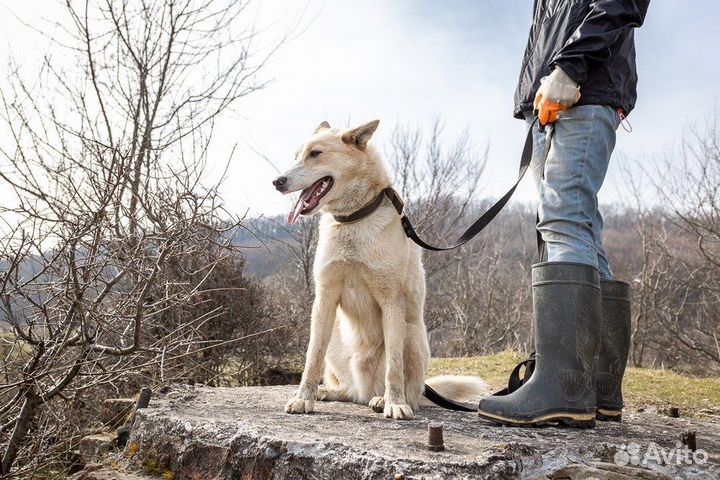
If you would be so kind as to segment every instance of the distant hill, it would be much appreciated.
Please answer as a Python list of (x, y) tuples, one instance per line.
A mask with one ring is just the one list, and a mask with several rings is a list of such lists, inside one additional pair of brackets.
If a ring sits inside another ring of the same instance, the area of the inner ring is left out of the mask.
[(242, 251), (246, 258), (245, 273), (254, 278), (262, 279), (277, 271), (277, 264), (286, 260), (287, 254), (282, 245), (293, 241), (292, 234), (298, 230), (298, 224), (292, 226), (287, 223), (284, 215), (264, 216), (245, 223), (232, 233), (235, 245), (242, 247)]

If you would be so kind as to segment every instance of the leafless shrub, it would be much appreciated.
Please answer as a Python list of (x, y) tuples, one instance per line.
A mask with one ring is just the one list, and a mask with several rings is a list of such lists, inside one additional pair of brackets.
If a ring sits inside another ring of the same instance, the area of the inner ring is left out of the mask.
[[(425, 317), (435, 355), (463, 355), (483, 353), (513, 346), (530, 346), (525, 340), (532, 337), (523, 333), (529, 326), (527, 266), (533, 250), (528, 250), (526, 240), (533, 230), (511, 220), (504, 214), (497, 218), (491, 227), (465, 246), (453, 251), (440, 253), (425, 253), (424, 259), (428, 288)], [(391, 140), (389, 157), (395, 176), (395, 186), (407, 202), (408, 213), (420, 234), (432, 243), (446, 245), (455, 240), (492, 202), (488, 199), (479, 199), (488, 149), (479, 155), (465, 132), (448, 146), (443, 137), (442, 123), (435, 121), (426, 135), (421, 129), (396, 128)], [(523, 208), (516, 210), (524, 217)]]
[[(12, 327), (2, 339), (0, 402), (0, 446), (3, 456), (0, 474), (30, 477), (66, 455), (81, 427), (67, 417), (104, 388), (122, 392), (131, 384), (152, 384), (195, 375), (212, 380), (237, 342), (262, 330), (257, 321), (244, 330), (231, 329), (233, 337), (213, 335), (223, 322), (250, 317), (260, 319), (251, 302), (257, 302), (257, 289), (240, 277), (226, 282), (236, 268), (240, 271), (232, 236), (241, 221), (224, 210), (216, 188), (202, 186), (215, 118), (242, 97), (262, 86), (255, 78), (268, 53), (255, 55), (253, 21), (244, 14), (249, 2), (181, 1), (109, 2), (67, 3), (68, 19), (55, 41), (64, 45), (76, 63), (67, 68), (47, 58), (38, 77), (28, 82), (18, 68), (0, 93), (0, 112), (10, 138), (1, 146), (0, 178), (13, 189), (15, 200), (1, 207), (3, 235), (0, 244), (0, 296), (4, 318)], [(223, 295), (247, 294), (248, 305), (224, 306)], [(227, 352), (214, 359), (207, 356), (209, 351)]]
[(702, 373), (720, 368), (720, 243), (720, 134), (716, 117), (702, 129), (694, 129), (689, 132), (679, 150), (670, 152), (658, 162), (655, 170), (645, 169), (646, 185), (653, 189), (659, 202), (654, 206), (649, 206), (642, 196), (643, 186), (635, 176), (628, 176), (635, 203), (628, 209), (642, 246), (639, 256), (642, 260), (635, 281), (635, 305), (632, 361), (637, 365), (661, 365)]
[[(406, 203), (406, 211), (416, 227), (429, 242), (447, 244), (462, 233), (460, 229), (476, 211), (481, 177), (485, 167), (487, 150), (480, 156), (473, 147), (468, 134), (464, 133), (448, 146), (443, 137), (443, 126), (441, 120), (434, 120), (427, 133), (419, 128), (412, 129), (396, 126), (390, 142), (390, 150), (387, 155), (394, 174), (394, 186)], [(426, 255), (425, 268), (430, 276), (452, 264), (453, 254)]]
[(292, 366), (301, 365), (309, 333), (309, 321), (314, 293), (314, 285), (312, 271), (318, 236), (318, 216), (307, 218), (301, 218), (294, 227), (285, 226), (284, 219), (270, 220), (280, 235), (268, 237), (269, 245), (282, 260), (274, 265), (273, 273), (266, 278), (264, 283), (270, 295), (269, 304), (272, 311), (270, 315), (276, 323), (286, 325), (288, 330), (292, 333), (284, 344), (280, 363), (288, 363)]

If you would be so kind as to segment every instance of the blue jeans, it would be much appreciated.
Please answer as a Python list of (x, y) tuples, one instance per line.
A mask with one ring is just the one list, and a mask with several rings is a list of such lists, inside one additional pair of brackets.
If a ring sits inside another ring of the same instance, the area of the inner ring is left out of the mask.
[[(531, 169), (539, 196), (539, 222), (537, 227), (546, 243), (547, 260), (573, 262), (593, 266), (598, 269), (603, 280), (612, 279), (612, 273), (602, 243), (603, 220), (598, 208), (597, 196), (605, 177), (611, 154), (614, 149), (619, 118), (613, 107), (599, 105), (580, 105), (560, 113), (554, 127), (554, 133), (543, 169), (542, 160), (546, 144), (546, 137), (535, 125), (533, 134), (534, 148)], [(528, 124), (534, 119), (529, 112), (525, 117)]]

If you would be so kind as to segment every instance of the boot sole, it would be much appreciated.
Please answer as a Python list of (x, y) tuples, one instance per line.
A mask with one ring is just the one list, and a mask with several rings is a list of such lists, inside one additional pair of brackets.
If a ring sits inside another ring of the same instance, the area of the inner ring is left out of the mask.
[(506, 417), (481, 411), (478, 411), (478, 415), (482, 418), (504, 425), (510, 426), (527, 427), (538, 426), (546, 424), (559, 424), (563, 426), (574, 428), (594, 428), (596, 424), (596, 414), (592, 413), (588, 414), (583, 414), (563, 412), (557, 412), (541, 416), (528, 420), (519, 420)]
[(621, 423), (622, 421), (622, 410), (613, 410), (598, 408), (596, 414), (597, 420)]

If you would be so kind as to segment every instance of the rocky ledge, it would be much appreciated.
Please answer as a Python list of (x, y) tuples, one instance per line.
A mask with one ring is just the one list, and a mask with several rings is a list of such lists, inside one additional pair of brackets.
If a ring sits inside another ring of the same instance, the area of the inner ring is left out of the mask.
[[(584, 430), (550, 427), (525, 429), (494, 426), (481, 420), (475, 414), (453, 412), (437, 408), (422, 408), (411, 421), (389, 421), (365, 406), (333, 402), (318, 402), (313, 415), (291, 415), (284, 413), (283, 406), (296, 387), (215, 388), (180, 386), (152, 399), (149, 407), (138, 411), (128, 443), (112, 464), (115, 470), (174, 479), (380, 479), (519, 478), (596, 479), (665, 478), (720, 479), (720, 423), (715, 419), (672, 418), (656, 413), (626, 412), (623, 424), (600, 422), (594, 430)], [(444, 451), (432, 451), (427, 448), (429, 422), (441, 422), (444, 426)], [(681, 437), (695, 431), (697, 451), (693, 452), (682, 445)], [(116, 478), (89, 473), (84, 478)]]

